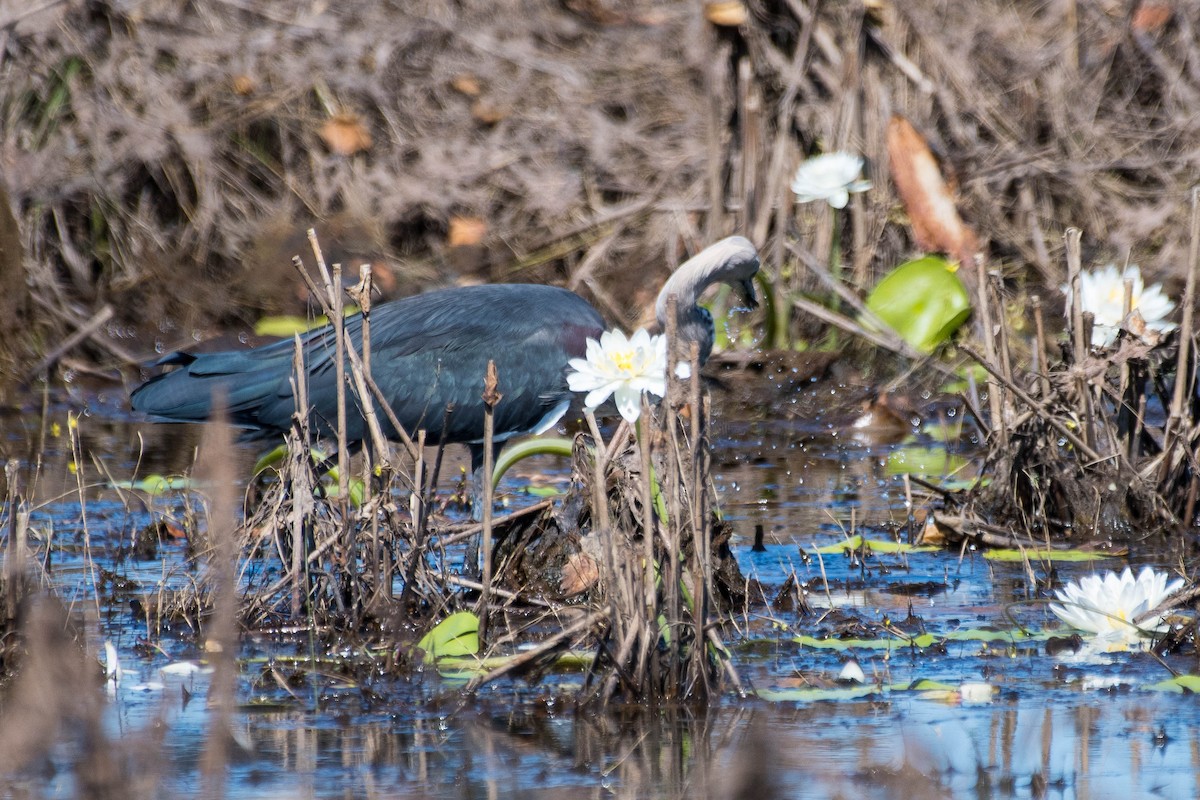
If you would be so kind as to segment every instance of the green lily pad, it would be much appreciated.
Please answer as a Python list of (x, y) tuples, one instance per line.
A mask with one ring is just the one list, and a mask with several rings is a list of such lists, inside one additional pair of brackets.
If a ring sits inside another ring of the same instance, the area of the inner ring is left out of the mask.
[(802, 702), (841, 701), (858, 699), (881, 693), (882, 688), (873, 684), (831, 688), (801, 687), (786, 689), (759, 689), (754, 693), (762, 699), (772, 702)]
[(957, 686), (927, 679), (919, 679), (909, 684), (891, 684), (885, 685), (863, 684), (825, 688), (815, 687), (801, 687), (782, 689), (761, 689), (756, 691), (757, 696), (770, 702), (809, 702), (854, 700), (878, 694), (913, 692), (925, 694), (932, 693), (954, 693), (958, 691)]
[(885, 469), (887, 475), (914, 475), (924, 478), (938, 479), (942, 477), (955, 474), (969, 466), (970, 462), (963, 457), (949, 453), (946, 449), (939, 447), (927, 447), (914, 445), (896, 449), (889, 454)]
[(1181, 675), (1170, 679), (1148, 685), (1146, 688), (1152, 691), (1159, 691), (1175, 693), (1200, 693), (1200, 675)]
[(847, 550), (858, 550), (865, 545), (875, 552), (888, 554), (922, 552), (935, 552), (942, 549), (938, 546), (921, 546), (896, 542), (888, 540), (864, 539), (861, 535), (856, 534), (837, 543), (816, 548), (816, 552), (824, 555), (839, 554)]
[(417, 643), (416, 648), (424, 652), (426, 660), (437, 660), (449, 657), (458, 657), (474, 655), (479, 652), (479, 618), (473, 613), (464, 611), (454, 613), (438, 624)]
[(820, 639), (807, 635), (795, 636), (793, 641), (803, 646), (815, 649), (835, 650), (840, 652), (853, 649), (876, 650), (885, 650), (913, 646), (923, 649), (942, 641), (976, 641), (986, 643), (999, 641), (1009, 643), (1043, 640), (1050, 637), (1052, 633), (1039, 631), (979, 629), (963, 629), (940, 635), (925, 633), (909, 638), (898, 636), (891, 636), (874, 639)]
[(552, 486), (529, 486), (524, 489), (525, 493), (531, 496), (543, 498), (549, 498), (561, 496), (562, 492), (559, 488)]
[(956, 273), (957, 266), (939, 256), (927, 256), (900, 265), (882, 278), (868, 297), (866, 304), (871, 311), (894, 330), (916, 350), (927, 354), (948, 340), (971, 314), (970, 296)]
[(1027, 549), (1023, 550), (999, 548), (985, 550), (983, 554), (984, 558), (995, 561), (1006, 562), (1020, 562), (1027, 559), (1031, 561), (1084, 562), (1118, 557), (1124, 554), (1115, 552), (1110, 553), (1085, 550), (1079, 550)]
[(125, 480), (112, 482), (111, 487), (119, 489), (141, 491), (151, 495), (159, 495), (171, 491), (179, 491), (191, 489), (193, 485), (191, 478), (180, 476), (173, 476), (169, 477), (159, 474), (151, 474), (139, 480), (135, 481)]

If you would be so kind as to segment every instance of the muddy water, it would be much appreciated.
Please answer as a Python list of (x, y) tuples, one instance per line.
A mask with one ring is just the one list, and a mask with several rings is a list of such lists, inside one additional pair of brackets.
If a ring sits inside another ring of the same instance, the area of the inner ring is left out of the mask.
[[(358, 682), (295, 667), (320, 654), (303, 630), (286, 637), (250, 636), (245, 645), (235, 728), (238, 749), (228, 789), (231, 797), (626, 798), (662, 797), (933, 798), (1192, 798), (1200, 796), (1200, 710), (1192, 697), (1148, 688), (1193, 664), (1121, 652), (1090, 660), (1049, 657), (1042, 642), (953, 641), (920, 650), (903, 645), (842, 651), (800, 644), (797, 635), (831, 636), (849, 622), (945, 635), (966, 629), (1052, 626), (1023, 565), (990, 561), (975, 552), (858, 555), (816, 551), (856, 531), (877, 539), (904, 539), (911, 525), (903, 471), (916, 471), (932, 482), (972, 476), (970, 431), (945, 446), (945, 423), (960, 413), (950, 406), (866, 432), (817, 413), (770, 419), (730, 405), (718, 408), (714, 465), (726, 515), (740, 531), (735, 546), (744, 574), (760, 582), (769, 601), (793, 575), (808, 606), (762, 603), (729, 634), (743, 679), (771, 700), (729, 698), (717, 712), (698, 718), (679, 711), (619, 710), (607, 716), (573, 714), (569, 697), (572, 675), (531, 687), (519, 681), (490, 687), (468, 706), (433, 673)], [(152, 629), (128, 601), (194, 579), (184, 564), (186, 543), (165, 544), (154, 559), (139, 561), (124, 555), (132, 536), (158, 514), (186, 514), (185, 494), (148, 496), (114, 490), (109, 481), (150, 472), (169, 474), (189, 467), (197, 430), (134, 424), (123, 416), (116, 396), (83, 398), (92, 412), (79, 421), (80, 447), (71, 447), (65, 405), (54, 408), (39, 471), (30, 481), (30, 527), (41, 552), (52, 549), (50, 576), (80, 617), (97, 660), (106, 640), (115, 644), (124, 671), (106, 712), (107, 732), (149, 754), (140, 767), (159, 795), (196, 792), (210, 716), (204, 702), (210, 677), (203, 671), (163, 675), (163, 666), (199, 662), (203, 657), (193, 631)], [(8, 793), (66, 797), (77, 793), (69, 741), (45, 768), (19, 778)], [(513, 506), (535, 501), (521, 487), (563, 482), (562, 465), (547, 461), (524, 466), (505, 481)], [(4, 419), (6, 456), (23, 458), (40, 431), (34, 414), (18, 414)], [(874, 690), (836, 681), (849, 657), (854, 656)], [(1097, 569), (1087, 564), (1058, 566), (1062, 578)], [(257, 454), (241, 449), (231, 455), (243, 468)], [(752, 550), (755, 526), (763, 528), (763, 550)]]

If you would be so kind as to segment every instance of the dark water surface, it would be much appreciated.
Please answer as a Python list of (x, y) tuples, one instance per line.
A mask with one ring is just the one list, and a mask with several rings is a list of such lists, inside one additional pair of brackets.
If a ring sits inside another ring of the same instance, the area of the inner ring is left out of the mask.
[[(770, 601), (793, 573), (812, 611), (761, 604), (727, 634), (744, 681), (772, 700), (729, 698), (712, 714), (618, 709), (610, 715), (575, 714), (569, 696), (573, 675), (538, 686), (502, 681), (468, 704), (430, 671), (363, 684), (290, 667), (323, 656), (303, 630), (284, 636), (250, 636), (245, 643), (235, 725), (239, 746), (227, 791), (230, 797), (594, 798), (775, 797), (816, 798), (1200, 798), (1200, 709), (1194, 697), (1149, 689), (1171, 673), (1148, 652), (1118, 653), (1091, 660), (1050, 657), (1042, 641), (950, 641), (934, 647), (839, 650), (805, 646), (795, 636), (828, 634), (846, 619), (944, 635), (989, 626), (1011, 631), (1016, 619), (1033, 631), (1054, 626), (1030, 579), (1045, 579), (1045, 565), (990, 561), (973, 551), (856, 556), (815, 552), (854, 531), (888, 541), (907, 536), (910, 523), (902, 471), (916, 471), (931, 480), (972, 478), (969, 425), (948, 451), (940, 442), (961, 412), (945, 406), (898, 434), (862, 433), (814, 416), (756, 415), (730, 405), (718, 409), (713, 464), (726, 515), (740, 531), (734, 546), (745, 576), (761, 583)], [(55, 409), (39, 472), (29, 480), (31, 534), (40, 552), (51, 545), (51, 579), (85, 625), (90, 651), (102, 661), (105, 640), (114, 643), (125, 671), (105, 715), (108, 733), (145, 751), (153, 796), (197, 793), (207, 725), (207, 672), (164, 676), (162, 667), (203, 660), (193, 630), (153, 630), (127, 601), (195, 580), (185, 563), (185, 543), (166, 543), (153, 561), (123, 557), (133, 533), (161, 514), (186, 514), (187, 494), (148, 495), (116, 491), (108, 482), (153, 472), (171, 474), (191, 467), (195, 429), (134, 424), (123, 416), (116, 396), (86, 399), (92, 410), (79, 421), (80, 449), (72, 452), (66, 405)], [(24, 777), (0, 796), (74, 796), (73, 745), (66, 744), (48, 768)], [(3, 420), (8, 457), (25, 457), (40, 428), (35, 414), (14, 414)], [(564, 465), (546, 460), (507, 477), (504, 489), (565, 482)], [(875, 689), (838, 684), (836, 677), (852, 654)], [(1058, 564), (1061, 579), (1127, 563)], [(232, 455), (243, 471), (258, 453), (241, 449)], [(756, 525), (763, 526), (765, 551), (750, 549)], [(1194, 664), (1168, 659), (1177, 672), (1193, 672)], [(1170, 569), (1170, 555), (1141, 559)], [(509, 500), (517, 506), (536, 500), (518, 493)], [(936, 681), (923, 689), (904, 689), (919, 680)]]

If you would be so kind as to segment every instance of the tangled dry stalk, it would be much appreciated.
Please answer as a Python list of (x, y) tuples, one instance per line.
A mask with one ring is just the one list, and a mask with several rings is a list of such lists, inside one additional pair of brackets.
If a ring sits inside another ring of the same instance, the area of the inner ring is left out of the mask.
[(820, 149), (859, 149), (874, 165), (875, 192), (855, 199), (847, 236), (852, 282), (860, 288), (913, 251), (910, 232), (895, 222), (896, 196), (886, 174), (886, 127), (893, 114), (905, 115), (929, 139), (956, 183), (963, 214), (981, 235), (988, 262), (1012, 281), (1057, 286), (1064, 277), (1060, 233), (1072, 224), (1086, 230), (1085, 261), (1134, 259), (1154, 277), (1180, 283), (1187, 241), (1182, 200), (1198, 165), (1200, 75), (1192, 5), (1096, 2), (1028, 7), (999, 2), (831, 3), (801, 0), (751, 0), (747, 22), (736, 28), (711, 27), (694, 3), (469, 2), (343, 4), (295, 13), (274, 3), (41, 5), (0, 18), (0, 160), (22, 231), (23, 265), (36, 314), (26, 311), (24, 329), (38, 329), (19, 351), (48, 354), (73, 331), (86, 334), (53, 359), (75, 367), (133, 360), (159, 346), (169, 348), (218, 322), (247, 321), (296, 294), (287, 260), (302, 247), (298, 232), (319, 221), (333, 261), (392, 259), (403, 294), (442, 274), (471, 272), (490, 280), (556, 279), (589, 293), (613, 318), (626, 322), (652, 291), (626, 279), (678, 262), (681, 249), (740, 230), (761, 246), (785, 297), (812, 281), (785, 247), (794, 237), (820, 261), (829, 251), (832, 222), (825, 208), (795, 207), (786, 183), (801, 155)]

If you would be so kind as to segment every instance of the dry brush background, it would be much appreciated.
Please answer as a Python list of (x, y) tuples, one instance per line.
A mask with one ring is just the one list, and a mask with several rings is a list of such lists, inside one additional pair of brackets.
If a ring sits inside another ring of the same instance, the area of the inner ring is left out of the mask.
[(795, 206), (787, 184), (804, 154), (844, 147), (867, 156), (877, 189), (855, 198), (843, 242), (859, 286), (917, 250), (889, 176), (885, 134), (891, 116), (902, 114), (929, 140), (993, 269), (1002, 270), (1012, 289), (1031, 284), (1055, 295), (1063, 276), (1062, 231), (1071, 224), (1085, 229), (1085, 261), (1132, 260), (1173, 287), (1181, 280), (1187, 245), (1187, 196), (1200, 160), (1198, 2), (871, 0), (748, 0), (741, 26), (714, 27), (697, 0), (430, 0), (426, 2), (270, 2), (266, 0), (53, 0), (32, 6), (0, 2), (0, 174), (21, 232), (18, 246), (0, 219), (5, 339), (11, 363), (35, 362), (77, 330), (85, 333), (64, 363), (113, 366), (297, 304), (289, 257), (306, 252), (302, 230), (317, 222), (333, 261), (375, 260), (392, 295), (459, 280), (557, 281), (583, 292), (614, 321), (631, 324), (672, 267), (707, 242), (733, 231), (750, 235), (781, 284), (801, 289), (807, 279), (781, 245), (793, 239), (821, 260), (828, 254), (832, 223), (825, 209)]

